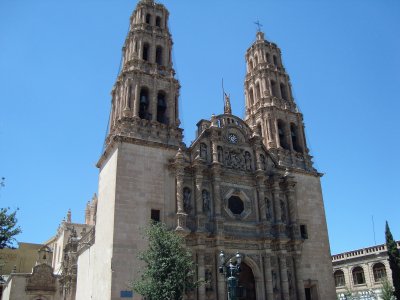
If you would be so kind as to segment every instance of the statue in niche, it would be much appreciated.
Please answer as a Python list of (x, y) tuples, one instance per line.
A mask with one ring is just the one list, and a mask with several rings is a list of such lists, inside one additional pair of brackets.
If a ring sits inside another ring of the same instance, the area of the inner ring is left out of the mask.
[(246, 151), (245, 154), (245, 162), (246, 170), (250, 171), (251, 169), (251, 157), (250, 153)]
[(207, 269), (205, 271), (205, 283), (206, 291), (212, 291), (212, 274), (211, 270)]
[(290, 270), (287, 270), (288, 281), (289, 289), (291, 290), (293, 287), (293, 281), (292, 274)]
[(185, 187), (183, 190), (183, 197), (184, 211), (187, 213), (189, 213), (191, 209), (190, 201), (191, 195), (191, 190), (189, 188)]
[(207, 158), (207, 148), (206, 144), (202, 143), (200, 145), (200, 156), (201, 158), (206, 160)]
[(269, 222), (271, 220), (272, 216), (272, 212), (271, 201), (268, 199), (266, 199), (266, 218)]
[(278, 290), (277, 275), (275, 271), (273, 270), (271, 271), (272, 275), (271, 273), (272, 277), (272, 280), (273, 290), (276, 291)]
[(222, 163), (223, 161), (223, 150), (221, 146), (218, 146), (217, 149), (218, 158), (218, 162)]
[(260, 158), (261, 166), (262, 170), (266, 170), (266, 160), (264, 155), (262, 154), (260, 154)]
[(203, 208), (203, 212), (208, 212), (210, 209), (210, 196), (208, 191), (207, 190), (203, 190), (202, 192)]
[(281, 212), (281, 221), (285, 223), (287, 218), (286, 217), (286, 206), (283, 200), (280, 200)]

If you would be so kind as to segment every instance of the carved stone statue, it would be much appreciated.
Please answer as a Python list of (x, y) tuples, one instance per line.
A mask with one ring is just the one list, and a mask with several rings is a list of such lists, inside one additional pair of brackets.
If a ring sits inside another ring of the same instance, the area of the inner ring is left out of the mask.
[(282, 200), (280, 200), (281, 212), (281, 221), (285, 223), (286, 221), (286, 206), (284, 201)]
[(232, 114), (231, 106), (230, 101), (230, 96), (225, 93), (224, 94), (224, 99), (225, 97), (224, 106), (224, 114)]
[(260, 154), (260, 158), (261, 166), (262, 170), (266, 170), (266, 160), (264, 155), (262, 154)]
[(203, 208), (203, 212), (208, 212), (210, 209), (210, 196), (208, 191), (207, 190), (203, 190), (202, 192)]
[(266, 199), (266, 218), (269, 222), (271, 220), (272, 216), (272, 212), (271, 201), (268, 199)]
[(222, 164), (223, 160), (223, 151), (222, 147), (218, 146), (217, 150), (218, 154), (218, 162), (221, 162)]
[(245, 152), (245, 162), (246, 170), (250, 171), (251, 169), (251, 156), (249, 152)]

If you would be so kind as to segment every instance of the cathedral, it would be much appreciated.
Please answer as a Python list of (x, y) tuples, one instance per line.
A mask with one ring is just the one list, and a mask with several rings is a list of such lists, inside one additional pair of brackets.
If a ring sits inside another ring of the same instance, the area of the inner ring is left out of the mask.
[[(150, 0), (140, 0), (130, 18), (130, 28), (123, 47), (122, 68), (112, 89), (111, 116), (104, 150), (97, 164), (99, 171), (98, 195), (88, 204), (85, 226), (76, 226), (71, 230), (60, 228), (57, 235), (47, 244), (53, 253), (52, 268), (59, 270), (63, 299), (98, 300), (130, 298), (143, 299), (131, 291), (129, 283), (138, 278), (142, 264), (136, 255), (147, 247), (140, 230), (151, 220), (162, 222), (183, 236), (196, 264), (198, 279), (206, 279), (207, 283), (186, 294), (186, 299), (211, 300), (227, 299), (226, 278), (218, 272), (221, 249), (229, 259), (238, 251), (243, 255), (239, 284), (244, 289), (239, 299), (256, 300), (332, 300), (336, 299), (326, 221), (320, 179), (322, 175), (313, 166), (312, 158), (307, 147), (303, 118), (292, 96), (291, 84), (282, 62), (280, 50), (276, 44), (265, 39), (263, 32), (258, 31), (254, 41), (245, 53), (246, 73), (244, 80), (245, 114), (244, 120), (232, 114), (229, 96), (225, 95), (224, 113), (198, 122), (196, 136), (191, 145), (184, 145), (178, 110), (180, 84), (176, 78), (171, 56), (173, 42), (168, 26), (169, 13), (165, 6)], [(62, 299), (57, 296), (37, 299)], [(68, 269), (68, 260), (75, 262)]]

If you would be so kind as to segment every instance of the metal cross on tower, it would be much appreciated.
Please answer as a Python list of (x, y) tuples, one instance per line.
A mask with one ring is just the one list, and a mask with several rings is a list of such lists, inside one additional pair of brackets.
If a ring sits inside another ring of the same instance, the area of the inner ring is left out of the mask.
[(258, 29), (258, 32), (262, 31), (261, 30), (262, 25), (263, 26), (259, 21), (258, 19), (256, 22), (253, 23), (256, 24)]

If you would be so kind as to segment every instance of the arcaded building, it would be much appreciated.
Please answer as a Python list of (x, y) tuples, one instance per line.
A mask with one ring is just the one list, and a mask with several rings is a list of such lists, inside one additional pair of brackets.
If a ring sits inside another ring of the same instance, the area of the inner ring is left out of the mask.
[[(378, 245), (338, 254), (332, 256), (333, 271), (337, 295), (340, 300), (344, 300), (350, 294), (357, 296), (361, 299), (369, 300), (370, 299), (381, 299), (382, 287), (383, 280), (388, 280), (388, 282), (392, 282), (392, 273), (389, 265), (387, 249), (385, 244)], [(397, 246), (400, 250), (400, 242), (398, 241)]]

